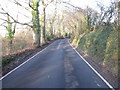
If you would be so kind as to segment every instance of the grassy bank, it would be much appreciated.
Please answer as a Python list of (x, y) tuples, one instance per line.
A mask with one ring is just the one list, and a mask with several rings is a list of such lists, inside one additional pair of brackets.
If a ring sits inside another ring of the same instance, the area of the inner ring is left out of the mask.
[(92, 32), (87, 32), (83, 34), (76, 38), (74, 38), (72, 44), (78, 48), (79, 48), (89, 55), (93, 57), (99, 58), (97, 59), (100, 64), (106, 67), (115, 75), (117, 75), (118, 67), (117, 69), (118, 61), (118, 31), (113, 28), (103, 28), (105, 29), (90, 31)]

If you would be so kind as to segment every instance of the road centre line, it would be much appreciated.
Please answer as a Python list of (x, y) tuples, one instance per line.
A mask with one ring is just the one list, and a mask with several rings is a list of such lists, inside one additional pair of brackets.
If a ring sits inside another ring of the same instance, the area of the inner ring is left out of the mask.
[(58, 46), (57, 49), (59, 49), (62, 42), (63, 41), (61, 41)]

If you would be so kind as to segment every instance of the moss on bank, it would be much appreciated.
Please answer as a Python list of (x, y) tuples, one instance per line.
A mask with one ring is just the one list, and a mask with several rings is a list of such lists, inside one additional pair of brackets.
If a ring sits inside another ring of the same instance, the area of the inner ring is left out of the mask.
[(104, 66), (105, 66), (111, 70), (113, 74), (117, 75), (117, 71), (118, 67), (117, 68), (118, 63), (117, 65), (118, 61), (118, 31), (112, 28), (107, 28), (106, 30), (106, 28), (102, 30), (96, 30), (89, 32), (85, 33), (81, 35), (77, 38), (74, 38), (72, 44), (73, 42), (74, 47), (75, 45), (89, 55), (93, 57), (96, 56), (94, 57), (100, 58), (98, 59), (100, 63)]

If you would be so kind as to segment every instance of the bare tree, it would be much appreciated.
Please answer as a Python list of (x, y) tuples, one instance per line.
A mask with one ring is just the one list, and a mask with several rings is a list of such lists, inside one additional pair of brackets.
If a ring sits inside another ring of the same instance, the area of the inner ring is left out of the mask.
[(45, 4), (45, 0), (42, 0), (42, 4), (43, 10), (41, 18), (41, 29), (42, 31), (41, 36), (42, 34), (41, 38), (42, 40), (41, 41), (42, 43), (46, 43), (46, 9), (50, 3), (51, 3), (55, 0), (51, 0), (46, 3)]
[(32, 21), (33, 25), (32, 29), (33, 33), (33, 38), (34, 42), (33, 40), (34, 45), (36, 45), (36, 47), (39, 47), (41, 42), (40, 41), (41, 36), (40, 23), (39, 12), (38, 7), (39, 9), (39, 4), (40, 0), (29, 0), (29, 6), (30, 6), (32, 10), (31, 14), (32, 12)]
[(101, 11), (99, 17), (100, 17), (99, 20), (99, 25), (103, 25), (103, 24), (108, 27), (109, 27), (111, 23), (110, 23), (113, 18), (114, 18), (115, 12), (115, 3), (113, 2), (112, 1), (109, 7), (105, 7), (103, 4), (99, 3), (98, 2), (98, 7), (99, 7)]
[[(17, 13), (17, 17), (15, 21), (12, 16), (7, 13), (4, 9), (4, 8), (1, 7), (2, 11), (1, 10), (0, 14), (2, 14), (7, 17), (4, 17), (7, 19), (4, 19), (0, 18), (3, 22), (1, 25), (2, 26), (4, 26), (7, 31), (8, 32), (7, 37), (9, 40), (9, 53), (13, 52), (12, 51), (12, 48), (14, 36), (15, 35), (16, 27), (17, 23), (15, 23), (18, 22), (18, 15)], [(11, 21), (14, 20), (15, 22), (13, 22)]]
[[(25, 23), (19, 22), (19, 21), (14, 18), (14, 17), (9, 14), (9, 12), (5, 11), (4, 8), (2, 8), (3, 12), (0, 12), (2, 14), (8, 15), (12, 20), (11, 23), (17, 23), (22, 25), (26, 25), (32, 28), (33, 34), (33, 45), (34, 43), (35, 47), (39, 47), (40, 45), (40, 24), (39, 20), (40, 22), (39, 17), (39, 10), (38, 9), (40, 0), (29, 0), (29, 2), (27, 3), (29, 6), (29, 8), (25, 7), (19, 2), (16, 0), (14, 0), (13, 4), (14, 3), (18, 5), (18, 6), (22, 7), (26, 10), (28, 11), (31, 7), (32, 11), (31, 10), (32, 17), (32, 19), (33, 20), (27, 23)], [(2, 18), (0, 18), (1, 20), (6, 21), (8, 21)], [(28, 17), (25, 15), (24, 15), (24, 16)], [(31, 23), (32, 22), (32, 26)]]

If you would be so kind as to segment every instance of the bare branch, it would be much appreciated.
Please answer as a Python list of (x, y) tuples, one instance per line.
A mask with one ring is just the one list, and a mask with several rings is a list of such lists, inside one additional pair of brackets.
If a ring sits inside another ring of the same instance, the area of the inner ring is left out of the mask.
[(11, 1), (11, 2), (15, 3), (15, 4), (24, 8), (25, 10), (30, 11), (27, 7), (25, 7), (20, 3), (16, 0), (13, 1), (15, 2)]
[[(32, 28), (34, 26), (27, 24), (32, 22), (24, 23), (18, 22), (18, 21), (13, 18), (12, 17), (13, 21), (14, 22), (10, 22), (11, 24), (16, 23), (23, 25), (26, 25)], [(6, 22), (9, 22), (7, 20), (0, 18), (2, 20)], [(11, 16), (10, 15), (10, 17), (11, 17)]]
[(71, 6), (79, 10), (81, 10), (81, 8), (79, 7), (77, 7), (67, 2), (61, 2), (63, 3)]
[[(32, 28), (34, 26), (27, 24), (31, 22), (25, 23), (23, 23), (19, 22), (12, 17), (12, 16), (7, 13), (7, 15), (14, 21), (10, 23), (17, 23), (22, 25), (26, 25)], [(2, 20), (8, 22), (7, 20), (0, 18)]]
[(35, 11), (36, 11), (38, 10), (33, 7), (32, 6), (30, 3), (30, 0), (29, 1), (29, 7), (30, 7)]

